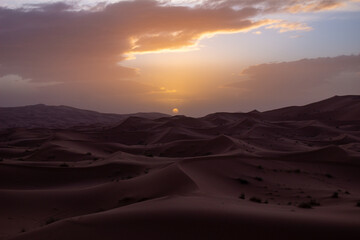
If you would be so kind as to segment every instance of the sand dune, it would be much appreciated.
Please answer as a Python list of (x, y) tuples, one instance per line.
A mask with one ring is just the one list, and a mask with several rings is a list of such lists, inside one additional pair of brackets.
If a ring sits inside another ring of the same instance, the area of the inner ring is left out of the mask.
[(291, 120), (320, 119), (329, 121), (334, 120), (344, 121), (349, 120), (351, 121), (360, 119), (360, 96), (353, 95), (344, 97), (342, 96), (335, 96), (331, 98), (318, 102), (304, 106), (296, 107), (288, 107), (280, 109), (265, 112), (260, 114), (268, 119)]
[(360, 235), (360, 96), (342, 96), (299, 107), (292, 107), (265, 112), (235, 113), (216, 113), (200, 118), (148, 114), (124, 117), (98, 115), (92, 112), (62, 116), (69, 108), (50, 108), (60, 121), (47, 124), (48, 119), (28, 122), (26, 116), (47, 114), (48, 108), (43, 106), (19, 108), (7, 112), (6, 119), (13, 119), (13, 126), (0, 117), (0, 122), (4, 128), (0, 130), (0, 239), (55, 239), (237, 239), (357, 239)]

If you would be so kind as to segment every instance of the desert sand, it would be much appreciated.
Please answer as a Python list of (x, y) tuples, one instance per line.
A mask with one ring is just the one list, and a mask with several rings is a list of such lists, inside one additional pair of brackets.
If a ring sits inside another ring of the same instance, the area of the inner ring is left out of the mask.
[[(63, 107), (53, 108), (40, 105), (1, 110), (0, 131), (0, 239), (28, 240), (103, 239), (317, 239), (360, 239), (360, 96), (337, 96), (326, 100), (304, 106), (286, 108), (264, 112), (253, 111), (248, 113), (215, 113), (199, 118), (160, 115), (156, 114), (119, 116), (85, 112), (77, 113), (77, 109), (71, 109), (71, 115)], [(51, 109), (48, 120), (40, 116), (45, 113), (43, 109)]]

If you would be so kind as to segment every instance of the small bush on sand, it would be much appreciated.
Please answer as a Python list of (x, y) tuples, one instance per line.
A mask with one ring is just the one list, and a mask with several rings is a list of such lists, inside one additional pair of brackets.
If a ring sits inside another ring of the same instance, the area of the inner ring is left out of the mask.
[(67, 163), (63, 163), (58, 166), (62, 167), (69, 167), (69, 165)]
[(303, 202), (298, 205), (299, 208), (310, 209), (312, 208), (312, 205), (308, 202)]
[(314, 206), (320, 206), (320, 203), (315, 200), (316, 199), (312, 199), (308, 202), (303, 202), (298, 205), (299, 208), (305, 208), (309, 209), (313, 207)]
[(309, 203), (313, 206), (320, 206), (320, 203), (318, 202), (316, 201), (318, 200), (312, 199), (311, 199)]
[(260, 177), (255, 177), (254, 179), (258, 181), (262, 181), (264, 180)]
[(256, 197), (252, 197), (251, 196), (250, 201), (258, 203), (261, 203), (262, 202), (261, 198)]
[(245, 199), (245, 195), (246, 194), (242, 193), (239, 195), (239, 199)]
[(334, 192), (331, 197), (334, 198), (339, 198), (339, 196), (338, 192)]
[(244, 179), (239, 178), (237, 179), (236, 180), (240, 183), (245, 185), (250, 183), (248, 181)]
[(356, 205), (358, 207), (360, 207), (360, 200), (359, 200)]
[(334, 177), (330, 174), (326, 174), (324, 175), (328, 178), (332, 178)]

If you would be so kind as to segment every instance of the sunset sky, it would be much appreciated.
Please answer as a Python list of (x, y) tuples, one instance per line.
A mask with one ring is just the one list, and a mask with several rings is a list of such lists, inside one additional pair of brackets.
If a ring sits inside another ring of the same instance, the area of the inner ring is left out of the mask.
[(28, 105), (42, 103), (50, 105), (66, 105), (105, 112), (127, 113), (140, 112), (158, 112), (199, 116), (214, 112), (244, 112), (256, 109), (261, 111), (291, 105), (300, 105), (337, 95), (360, 94), (360, 0), (311, 0), (307, 1), (293, 0), (243, 0), (165, 1), (145, 0), (123, 1), (92, 1), (0, 0), (0, 107)]

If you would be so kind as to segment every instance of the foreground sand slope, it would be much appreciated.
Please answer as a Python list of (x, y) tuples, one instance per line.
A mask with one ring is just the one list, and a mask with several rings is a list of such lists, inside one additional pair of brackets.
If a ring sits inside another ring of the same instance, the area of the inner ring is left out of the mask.
[(120, 121), (116, 126), (100, 127), (74, 127), (66, 129), (26, 128), (4, 129), (0, 131), (0, 239), (200, 239), (357, 239), (360, 235), (360, 165), (360, 127), (359, 110), (360, 96), (346, 96), (333, 98), (302, 107), (293, 107), (266, 112), (234, 113), (215, 113), (199, 119), (180, 116), (151, 119), (133, 116)]

